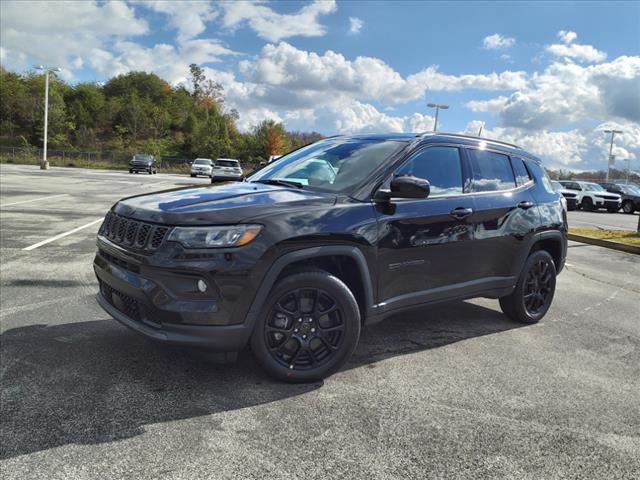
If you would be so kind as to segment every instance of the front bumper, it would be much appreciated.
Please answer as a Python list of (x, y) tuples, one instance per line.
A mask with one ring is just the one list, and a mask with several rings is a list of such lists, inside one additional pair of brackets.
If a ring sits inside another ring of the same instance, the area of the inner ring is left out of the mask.
[(102, 244), (94, 261), (94, 271), (101, 287), (97, 299), (102, 308), (114, 318), (127, 327), (153, 340), (188, 346), (209, 348), (222, 352), (236, 352), (244, 348), (252, 332), (251, 326), (245, 322), (245, 314), (226, 301), (209, 279), (203, 276), (210, 286), (210, 290), (206, 295), (185, 291), (185, 285), (195, 285), (199, 277), (195, 275), (190, 276), (167, 269), (156, 269), (135, 264), (104, 250), (108, 245)]

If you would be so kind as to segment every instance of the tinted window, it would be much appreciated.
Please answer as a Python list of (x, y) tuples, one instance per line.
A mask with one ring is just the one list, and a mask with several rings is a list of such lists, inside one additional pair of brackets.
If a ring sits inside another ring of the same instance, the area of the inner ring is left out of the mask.
[(472, 190), (476, 192), (495, 191), (512, 189), (516, 187), (513, 171), (510, 164), (508, 156), (488, 151), (480, 150), (470, 149), (468, 150), (471, 168), (472, 178)]
[(523, 185), (531, 180), (530, 175), (527, 169), (523, 160), (518, 158), (511, 157), (512, 164), (516, 179), (516, 183), (518, 186)]
[(219, 166), (226, 167), (237, 167), (239, 166), (237, 161), (229, 160), (217, 160), (216, 164)]
[(463, 193), (461, 164), (459, 150), (453, 147), (431, 147), (420, 152), (411, 158), (396, 172), (396, 176), (410, 175), (430, 181), (431, 191), (430, 196), (437, 196), (458, 195)]

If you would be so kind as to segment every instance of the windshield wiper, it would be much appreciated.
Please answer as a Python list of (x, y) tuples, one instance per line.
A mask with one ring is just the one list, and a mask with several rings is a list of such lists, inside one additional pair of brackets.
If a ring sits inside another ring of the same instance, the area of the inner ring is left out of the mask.
[(260, 183), (272, 185), (277, 185), (295, 188), (299, 188), (301, 189), (305, 187), (302, 183), (293, 181), (277, 179), (261, 179), (259, 180), (254, 180), (249, 183)]

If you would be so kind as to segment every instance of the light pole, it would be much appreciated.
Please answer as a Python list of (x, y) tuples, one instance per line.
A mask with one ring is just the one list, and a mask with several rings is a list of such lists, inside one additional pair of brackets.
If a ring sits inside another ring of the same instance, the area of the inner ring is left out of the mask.
[(611, 129), (613, 130), (604, 130), (604, 133), (611, 134), (610, 146), (608, 162), (608, 165), (606, 177), (606, 181), (608, 181), (610, 176), (610, 170), (613, 157), (612, 156), (612, 151), (614, 139), (616, 133), (621, 134), (623, 133), (623, 131), (617, 130)]
[(426, 105), (430, 108), (435, 108), (436, 110), (434, 125), (434, 132), (437, 131), (438, 118), (439, 110), (442, 109), (444, 110), (449, 108), (449, 106), (444, 104), (439, 104), (429, 103)]
[(48, 98), (49, 76), (50, 73), (61, 72), (61, 67), (55, 67), (39, 65), (34, 68), (45, 71), (45, 99), (44, 122), (44, 132), (43, 151), (43, 155), (42, 160), (40, 165), (40, 169), (45, 170), (49, 168), (49, 164), (47, 160), (47, 147), (48, 113)]

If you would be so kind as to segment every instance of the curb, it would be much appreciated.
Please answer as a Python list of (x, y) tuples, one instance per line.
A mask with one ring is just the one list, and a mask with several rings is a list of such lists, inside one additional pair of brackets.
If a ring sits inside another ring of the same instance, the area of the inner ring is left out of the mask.
[(567, 236), (568, 240), (570, 240), (593, 245), (634, 254), (640, 254), (640, 246), (628, 245), (617, 242), (589, 237), (568, 233)]

